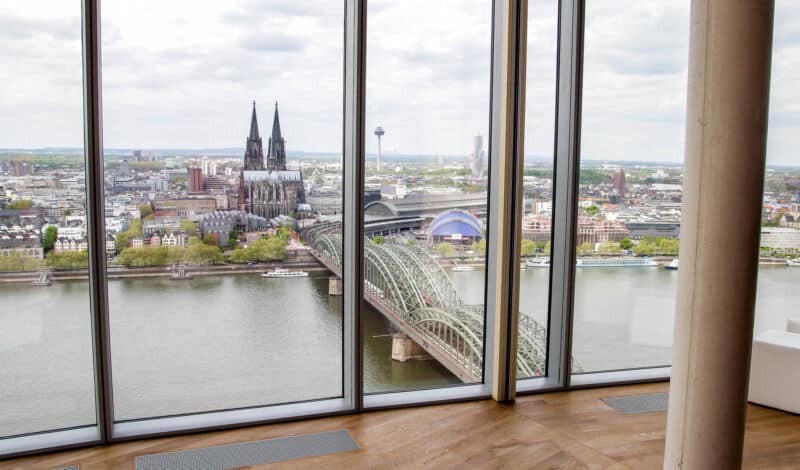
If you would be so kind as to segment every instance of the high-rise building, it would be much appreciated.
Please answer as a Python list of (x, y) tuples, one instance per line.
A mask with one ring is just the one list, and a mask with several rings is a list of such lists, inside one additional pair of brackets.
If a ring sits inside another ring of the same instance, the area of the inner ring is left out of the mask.
[(204, 191), (204, 179), (202, 169), (194, 167), (196, 168), (189, 168), (188, 172), (189, 192), (195, 193)]
[(484, 166), (485, 152), (483, 149), (483, 140), (481, 134), (473, 137), (473, 151), (470, 157), (470, 165), (473, 177), (484, 177)]
[(16, 160), (12, 162), (14, 176), (18, 177), (31, 175), (33, 172), (33, 164), (26, 162)]
[(613, 186), (614, 188), (621, 198), (625, 198), (626, 190), (625, 173), (623, 169), (616, 169), (613, 174)]
[(382, 136), (385, 134), (385, 130), (381, 126), (375, 127), (374, 133), (378, 139), (378, 147), (376, 167), (376, 171), (380, 172), (381, 168), (381, 142)]

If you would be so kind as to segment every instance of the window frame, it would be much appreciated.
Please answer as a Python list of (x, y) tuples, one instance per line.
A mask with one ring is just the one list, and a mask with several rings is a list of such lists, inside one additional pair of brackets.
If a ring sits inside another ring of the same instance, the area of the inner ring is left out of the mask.
[[(343, 396), (339, 398), (119, 422), (114, 422), (111, 356), (106, 277), (103, 174), (100, 0), (81, 0), (84, 120), (89, 235), (89, 267), (97, 412), (97, 425), (0, 439), (0, 459), (98, 444), (108, 444), (127, 440), (359, 412), (370, 410), (495, 397), (499, 401), (513, 400), (516, 394), (668, 379), (670, 367), (572, 375), (570, 368), (575, 277), (577, 206), (579, 177), (585, 0), (558, 0), (556, 101), (555, 108), (552, 244), (548, 307), (547, 366), (545, 377), (516, 379), (516, 353), (521, 231), (524, 143), (527, 0), (490, 0), (492, 10), (489, 156), (489, 173), (483, 382), (414, 391), (364, 394), (360, 321), (363, 304), (363, 187), (364, 181), (367, 12), (367, 0), (342, 0), (344, 14), (343, 203), (343, 252), (353, 256), (343, 256)], [(498, 197), (500, 188), (507, 197)]]

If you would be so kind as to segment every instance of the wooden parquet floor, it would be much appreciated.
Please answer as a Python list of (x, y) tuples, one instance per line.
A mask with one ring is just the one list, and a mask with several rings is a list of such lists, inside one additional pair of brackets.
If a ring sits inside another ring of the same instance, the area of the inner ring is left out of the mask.
[[(133, 469), (136, 455), (203, 447), (346, 428), (360, 445), (362, 450), (248, 468), (299, 468), (320, 469), (397, 468), (420, 469), (430, 468), (587, 469), (660, 469), (662, 465), (666, 412), (622, 415), (605, 405), (599, 397), (667, 391), (668, 383), (656, 383), (521, 396), (514, 405), (499, 404), (489, 400), (401, 409), (251, 427), (233, 430), (127, 442), (104, 447), (95, 447), (4, 461), (0, 461), (0, 469), (48, 469), (60, 466), (79, 464), (81, 469)], [(748, 409), (747, 432), (745, 442), (745, 469), (800, 469), (800, 416), (752, 405)]]

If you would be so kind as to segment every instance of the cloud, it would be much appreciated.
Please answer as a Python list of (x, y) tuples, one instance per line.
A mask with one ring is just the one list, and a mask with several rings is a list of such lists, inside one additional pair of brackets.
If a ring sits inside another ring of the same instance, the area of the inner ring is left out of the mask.
[(267, 53), (274, 52), (300, 52), (304, 50), (309, 43), (308, 39), (298, 36), (288, 34), (284, 32), (261, 32), (254, 33), (244, 37), (240, 40), (240, 45), (248, 50)]

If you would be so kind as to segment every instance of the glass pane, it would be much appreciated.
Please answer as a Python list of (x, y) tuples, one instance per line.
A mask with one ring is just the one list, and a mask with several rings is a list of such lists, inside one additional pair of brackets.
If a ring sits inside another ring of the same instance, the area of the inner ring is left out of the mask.
[(329, 275), (305, 246), (304, 227), (341, 210), (343, 4), (340, 0), (251, 2), (139, 1), (108, 0), (103, 3), (105, 190), (110, 252), (108, 291), (109, 295), (115, 417), (117, 421), (338, 397), (342, 396), (342, 298), (328, 295)]
[(367, 144), (365, 192), (365, 297), (367, 308), (363, 311), (362, 336), (364, 347), (364, 388), (367, 393), (421, 389), (482, 381), (485, 286), (485, 261), (487, 206), (492, 1), (464, 0), (445, 2), (395, 0), (369, 2), (368, 11), (366, 101)]
[(770, 100), (767, 159), (761, 241), (761, 263), (758, 276), (758, 294), (754, 330), (756, 336), (768, 330), (787, 331), (787, 320), (800, 321), (800, 292), (797, 288), (800, 283), (800, 161), (796, 149), (797, 138), (800, 133), (800, 94), (797, 89), (796, 78), (800, 70), (800, 45), (797, 41), (796, 31), (800, 22), (800, 6), (795, 2), (780, 0), (776, 2)]
[(681, 1), (654, 1), (591, 0), (587, 2), (580, 177), (573, 353), (584, 373), (670, 365), (677, 275), (671, 267), (678, 254), (683, 169), (685, 104), (688, 49), (689, 3)]
[(528, 16), (525, 141), (523, 185), (522, 232), (520, 270), (520, 286), (517, 379), (523, 379), (545, 375), (547, 364), (547, 340), (552, 218), (555, 108), (558, 10), (558, 2), (551, 0), (535, 0), (529, 3)]
[(85, 172), (85, 159), (83, 145), (81, 7), (79, 2), (37, 0), (29, 2), (5, 2), (0, 9), (0, 133), (0, 321), (0, 437), (92, 425), (96, 424), (90, 296), (87, 274), (88, 259)]

